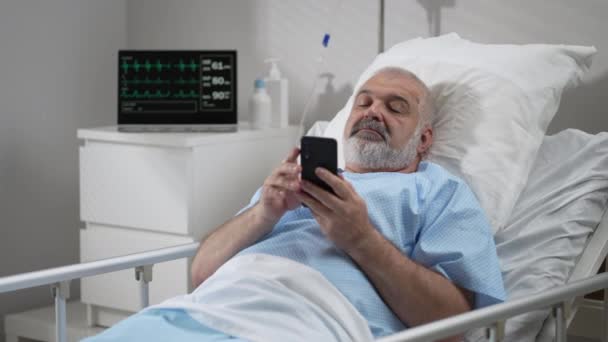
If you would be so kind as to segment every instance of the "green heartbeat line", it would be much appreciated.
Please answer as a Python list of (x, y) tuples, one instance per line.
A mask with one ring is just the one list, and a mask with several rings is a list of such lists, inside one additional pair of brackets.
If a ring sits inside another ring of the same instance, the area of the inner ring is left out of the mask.
[(184, 93), (183, 90), (180, 90), (179, 93), (173, 95), (172, 97), (175, 98), (198, 98), (198, 93), (193, 90), (191, 90), (187, 93)]
[(191, 78), (193, 79), (184, 80), (184, 79), (180, 77), (179, 79), (175, 81), (175, 83), (180, 85), (187, 84), (197, 84), (199, 83), (197, 79)]
[(185, 92), (182, 90), (175, 94), (171, 94), (168, 90), (165, 94), (159, 90), (152, 92), (147, 90), (141, 93), (137, 90), (132, 91), (134, 92), (122, 91), (121, 94), (121, 98), (128, 99), (158, 99), (162, 98), (164, 99), (168, 98), (183, 99), (198, 99), (199, 96), (197, 92), (193, 90), (188, 91), (190, 92)]
[(194, 60), (190, 60), (190, 63), (186, 64), (186, 62), (185, 64), (181, 58), (180, 61), (178, 64), (174, 64), (179, 70), (183, 72), (187, 68), (191, 68), (189, 69), (193, 72), (197, 70), (198, 66), (198, 65)]
[(120, 67), (125, 74), (132, 68), (136, 73), (142, 68), (149, 72), (153, 69), (161, 73), (164, 70), (169, 70), (173, 67), (177, 68), (183, 72), (189, 69), (193, 72), (198, 69), (198, 65), (195, 60), (191, 59), (189, 63), (185, 63), (181, 58), (179, 63), (171, 65), (170, 63), (164, 64), (159, 60), (154, 61), (156, 62), (150, 62), (147, 58), (142, 64), (139, 60), (135, 59), (134, 63), (129, 63), (125, 60), (121, 63)]
[(127, 99), (131, 98), (138, 99), (151, 99), (166, 98), (170, 96), (170, 92), (162, 93), (159, 89), (155, 92), (149, 92), (147, 89), (145, 92), (141, 93), (137, 90), (134, 91), (130, 93), (125, 91), (121, 92), (121, 97)]
[(129, 84), (139, 85), (140, 84), (149, 85), (147, 84), (159, 85), (164, 84), (168, 84), (172, 83), (168, 80), (163, 80), (159, 78), (155, 79), (152, 80), (147, 77), (145, 79), (141, 80), (137, 78), (136, 78), (129, 80), (123, 80), (124, 83), (128, 85)]

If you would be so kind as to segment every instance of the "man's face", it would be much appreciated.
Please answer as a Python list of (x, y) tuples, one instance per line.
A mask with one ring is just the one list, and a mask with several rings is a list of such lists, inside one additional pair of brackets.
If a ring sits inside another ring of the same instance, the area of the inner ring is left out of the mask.
[(381, 72), (368, 80), (361, 88), (357, 94), (349, 117), (346, 124), (344, 133), (345, 145), (345, 158), (349, 161), (361, 164), (360, 160), (367, 158), (397, 159), (391, 164), (373, 163), (361, 166), (365, 168), (396, 169), (407, 166), (418, 154), (418, 145), (420, 141), (421, 129), (416, 130), (420, 119), (420, 101), (424, 91), (418, 83), (411, 78), (401, 74), (392, 72)]

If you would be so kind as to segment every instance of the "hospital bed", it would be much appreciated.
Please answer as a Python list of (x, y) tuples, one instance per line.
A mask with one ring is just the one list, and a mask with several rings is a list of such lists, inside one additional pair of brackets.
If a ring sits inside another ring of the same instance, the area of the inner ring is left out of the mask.
[[(566, 331), (578, 309), (579, 302), (572, 299), (597, 290), (608, 288), (608, 273), (595, 275), (608, 252), (608, 212), (604, 201), (604, 212), (600, 221), (585, 239), (584, 248), (569, 276), (566, 284), (538, 293), (533, 293), (499, 304), (411, 329), (379, 340), (384, 342), (395, 341), (429, 341), (477, 328), (486, 327), (482, 332), (478, 330), (477, 337), (468, 339), (497, 341), (503, 338), (509, 339), (509, 330), (505, 331), (505, 321), (512, 317), (535, 310), (551, 310), (552, 314), (541, 322), (542, 327), (536, 338), (537, 341), (551, 340), (555, 336), (558, 341), (564, 341)], [(142, 308), (148, 306), (148, 285), (152, 278), (153, 265), (166, 261), (193, 256), (197, 249), (198, 243), (178, 246), (91, 262), (55, 268), (0, 278), (0, 293), (40, 286), (51, 286), (55, 301), (57, 341), (66, 341), (66, 301), (69, 297), (69, 283), (75, 279), (127, 269), (134, 269), (135, 281), (140, 283), (140, 303)], [(325, 123), (318, 123), (309, 133), (318, 135)], [(608, 338), (608, 317), (604, 317), (604, 339)], [(608, 312), (608, 296), (604, 297), (604, 312)], [(521, 250), (524, 256), (531, 251)], [(565, 141), (553, 141), (557, 144), (561, 144)], [(603, 138), (607, 141), (608, 147), (608, 137)]]
[[(379, 339), (381, 341), (428, 341), (466, 332), (468, 341), (529, 340), (546, 341), (554, 338), (558, 341), (565, 341), (567, 329), (580, 306), (580, 297), (588, 293), (608, 288), (608, 273), (596, 274), (608, 253), (608, 133), (593, 135), (574, 130), (567, 130), (552, 136), (544, 136), (526, 184), (505, 227), (494, 234), (509, 301), (414, 328)], [(69, 297), (69, 285), (72, 280), (133, 268), (135, 281), (139, 282), (140, 305), (143, 309), (149, 305), (148, 284), (152, 281), (153, 265), (166, 261), (193, 257), (199, 244), (193, 243), (162, 249), (0, 278), (0, 293), (40, 286), (50, 286), (55, 300), (57, 341), (66, 341), (66, 301)], [(328, 135), (332, 123), (318, 122), (308, 132), (312, 135)], [(608, 342), (608, 294), (604, 299), (604, 340)]]

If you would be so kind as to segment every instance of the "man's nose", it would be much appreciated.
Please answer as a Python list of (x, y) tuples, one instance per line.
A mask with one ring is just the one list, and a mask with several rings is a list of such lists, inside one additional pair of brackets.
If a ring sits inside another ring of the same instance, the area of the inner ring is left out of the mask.
[(374, 104), (370, 105), (364, 113), (365, 118), (370, 118), (379, 121), (383, 121), (381, 104), (377, 103), (372, 103)]

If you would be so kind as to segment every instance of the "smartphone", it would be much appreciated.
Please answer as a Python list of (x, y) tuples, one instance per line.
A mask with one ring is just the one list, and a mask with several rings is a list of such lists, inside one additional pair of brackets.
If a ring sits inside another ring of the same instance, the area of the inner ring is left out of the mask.
[(302, 168), (301, 178), (311, 182), (326, 190), (327, 191), (335, 194), (331, 187), (314, 174), (317, 167), (322, 167), (328, 170), (334, 174), (337, 174), (337, 144), (336, 140), (332, 138), (328, 138), (308, 136), (301, 137), (301, 151), (300, 156)]

